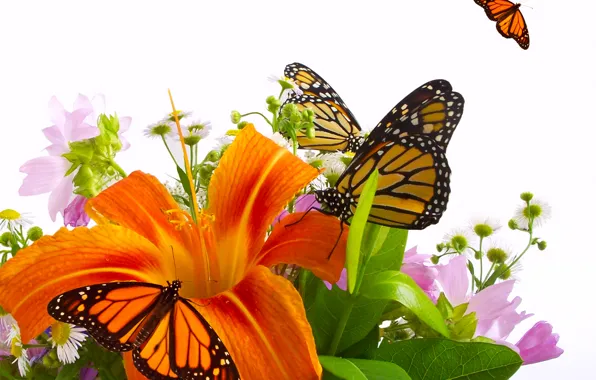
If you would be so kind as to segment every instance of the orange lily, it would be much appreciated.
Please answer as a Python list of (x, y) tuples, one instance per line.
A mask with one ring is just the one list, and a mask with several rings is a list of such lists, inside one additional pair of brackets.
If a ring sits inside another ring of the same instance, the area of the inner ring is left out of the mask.
[[(297, 221), (304, 214), (293, 214), (283, 219), (265, 242), (267, 228), (291, 198), (319, 173), (247, 125), (227, 150), (214, 173), (208, 191), (210, 208), (200, 212), (198, 224), (188, 223), (171, 196), (155, 177), (137, 171), (88, 201), (87, 212), (99, 224), (92, 228), (60, 229), (54, 236), (46, 236), (20, 252), (0, 269), (0, 304), (15, 317), (20, 326), (23, 341), (28, 341), (53, 322), (45, 307), (54, 296), (74, 288), (102, 282), (132, 280), (162, 284), (177, 278), (184, 283), (179, 294), (205, 306), (198, 309), (218, 334), (230, 352), (243, 379), (319, 379), (322, 371), (317, 355), (311, 328), (307, 321), (301, 298), (289, 281), (272, 273), (268, 267), (281, 263), (293, 263), (309, 269), (323, 280), (337, 282), (344, 264), (346, 238), (344, 233), (331, 259), (327, 259), (340, 232), (338, 220), (316, 212), (308, 213), (301, 222), (286, 229), (287, 224)], [(124, 356), (129, 379), (144, 378), (133, 367), (129, 353)]]

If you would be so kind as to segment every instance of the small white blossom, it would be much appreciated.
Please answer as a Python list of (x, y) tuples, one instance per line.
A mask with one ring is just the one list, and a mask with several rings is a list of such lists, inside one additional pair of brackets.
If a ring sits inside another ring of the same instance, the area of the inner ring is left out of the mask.
[(526, 207), (538, 206), (541, 211), (539, 216), (535, 217), (533, 225), (535, 227), (541, 226), (544, 222), (550, 218), (551, 214), (551, 206), (547, 203), (539, 199), (533, 198), (529, 203), (530, 206), (523, 205), (517, 207), (514, 218), (520, 228), (524, 228), (527, 229), (529, 225), (529, 220), (526, 214)]
[(84, 329), (68, 323), (57, 322), (52, 324), (51, 331), (52, 336), (47, 340), (52, 343), (52, 348), (57, 347), (57, 354), (59, 361), (65, 364), (74, 363), (79, 357), (78, 349), (82, 346), (82, 342), (86, 340), (87, 336)]

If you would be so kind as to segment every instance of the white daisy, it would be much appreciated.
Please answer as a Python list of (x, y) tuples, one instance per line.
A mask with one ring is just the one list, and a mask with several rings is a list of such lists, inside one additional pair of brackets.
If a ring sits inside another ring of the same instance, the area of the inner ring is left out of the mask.
[(10, 353), (16, 358), (12, 363), (17, 363), (18, 369), (21, 376), (25, 377), (31, 366), (27, 350), (23, 348), (22, 342), (21, 341), (20, 330), (15, 320), (12, 319), (6, 341), (5, 340), (6, 345), (10, 347)]
[(534, 198), (529, 202), (529, 205), (525, 205), (519, 206), (516, 210), (514, 218), (520, 228), (528, 229), (530, 218), (534, 219), (533, 226), (536, 227), (541, 226), (546, 220), (550, 218), (551, 214), (551, 206), (547, 203), (538, 199)]
[[(200, 141), (208, 136), (212, 128), (210, 122), (208, 121), (195, 120), (181, 127), (183, 134), (184, 141), (186, 145), (193, 146), (199, 143)], [(179, 139), (178, 133), (173, 133), (170, 137), (175, 140)], [(174, 129), (175, 132), (178, 129)]]
[(59, 361), (65, 364), (74, 363), (79, 357), (78, 349), (82, 346), (81, 343), (85, 341), (87, 337), (84, 329), (68, 323), (56, 322), (51, 327), (51, 337), (47, 340), (52, 343), (52, 348), (56, 347)]
[[(487, 217), (482, 219), (473, 219), (470, 224), (470, 229), (474, 234), (478, 236), (487, 237), (492, 235), (501, 228), (501, 224), (496, 219)], [(487, 234), (487, 236), (483, 236)]]
[(278, 145), (282, 147), (287, 149), (292, 152), (292, 146), (291, 142), (286, 139), (281, 133), (277, 132), (274, 132), (270, 137), (271, 141), (272, 140)]
[(176, 127), (174, 123), (167, 119), (162, 120), (147, 126), (144, 132), (144, 136), (151, 138), (156, 138), (169, 137), (175, 134)]
[(13, 229), (16, 227), (26, 227), (32, 224), (32, 220), (30, 218), (33, 216), (29, 213), (20, 213), (12, 209), (6, 209), (1, 211), (0, 212), (0, 229), (6, 227), (9, 229)]

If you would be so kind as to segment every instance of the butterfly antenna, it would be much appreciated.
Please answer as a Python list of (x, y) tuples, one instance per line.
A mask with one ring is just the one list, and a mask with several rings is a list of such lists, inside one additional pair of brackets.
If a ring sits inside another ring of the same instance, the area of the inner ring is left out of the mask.
[(171, 247), (172, 255), (174, 267), (175, 274), (175, 278), (178, 279), (177, 270), (177, 268), (175, 260), (174, 249), (172, 245)]
[(343, 228), (344, 222), (342, 221), (340, 221), (340, 233), (327, 259), (329, 260), (331, 257), (340, 240), (343, 233)]

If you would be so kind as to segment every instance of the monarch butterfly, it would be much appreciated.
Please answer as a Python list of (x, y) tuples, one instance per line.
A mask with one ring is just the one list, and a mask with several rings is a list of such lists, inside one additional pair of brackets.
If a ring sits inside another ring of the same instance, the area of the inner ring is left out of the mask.
[(474, 0), (479, 5), (483, 7), (489, 19), (497, 22), (496, 25), (498, 31), (504, 38), (513, 38), (523, 50), (528, 50), (530, 41), (529, 38), (529, 32), (524, 17), (519, 9), (521, 4), (517, 3), (513, 3), (507, 0)]
[(368, 220), (370, 222), (386, 226), (407, 229), (425, 229), (428, 225), (437, 223), (445, 210), (450, 192), (449, 183), (450, 170), (444, 150), (437, 142), (428, 136), (420, 135), (410, 135), (377, 142), (373, 145), (363, 146), (337, 181), (335, 187), (315, 191), (316, 200), (327, 207), (321, 211), (338, 217), (342, 223), (348, 224), (355, 210), (364, 185), (373, 170), (378, 169), (379, 175), (377, 188)]
[(284, 75), (294, 81), (304, 91), (302, 96), (290, 96), (285, 103), (295, 103), (299, 109), (310, 108), (315, 112), (316, 118), (314, 122), (316, 134), (315, 139), (309, 139), (303, 132), (297, 131), (297, 140), (300, 147), (307, 149), (315, 149), (325, 151), (355, 151), (362, 142), (362, 137), (360, 136), (361, 128), (352, 113), (332, 87), (320, 76), (311, 69), (301, 63), (293, 63), (285, 66)]
[(187, 299), (179, 296), (180, 281), (176, 280), (166, 286), (141, 282), (116, 282), (97, 284), (74, 289), (57, 296), (50, 301), (47, 308), (49, 314), (58, 321), (75, 324), (85, 328), (98, 343), (110, 351), (133, 351), (133, 362), (137, 369), (149, 379), (167, 380), (172, 379), (207, 379), (234, 380), (239, 379), (238, 371), (225, 346), (212, 328)]
[[(315, 124), (316, 135), (314, 139), (308, 139), (302, 132), (297, 134), (300, 148), (315, 149), (326, 151), (356, 151), (363, 143), (364, 139), (359, 135), (361, 130), (353, 115), (330, 85), (311, 69), (299, 63), (294, 63), (286, 66), (284, 74), (294, 80), (304, 91), (304, 95), (291, 97), (286, 102), (297, 104), (299, 109), (310, 108), (316, 113)], [(460, 94), (453, 92), (450, 83), (445, 80), (432, 80), (414, 90), (393, 108), (371, 133), (375, 135), (392, 134), (402, 136), (416, 134), (424, 134), (430, 136), (446, 148), (451, 135), (461, 116), (463, 105)], [(368, 138), (369, 143), (377, 138)]]
[(450, 83), (445, 80), (434, 80), (426, 83), (408, 95), (389, 112), (373, 130), (357, 151), (353, 159), (339, 178), (334, 187), (315, 191), (315, 198), (326, 207), (323, 212), (338, 217), (342, 223), (348, 224), (354, 212), (364, 185), (369, 176), (376, 168), (379, 172), (378, 187), (376, 191), (368, 221), (385, 226), (407, 229), (424, 229), (429, 225), (438, 223), (446, 208), (450, 190), (449, 185), (450, 168), (445, 154), (449, 141), (463, 114), (464, 100), (461, 94), (452, 91)]

